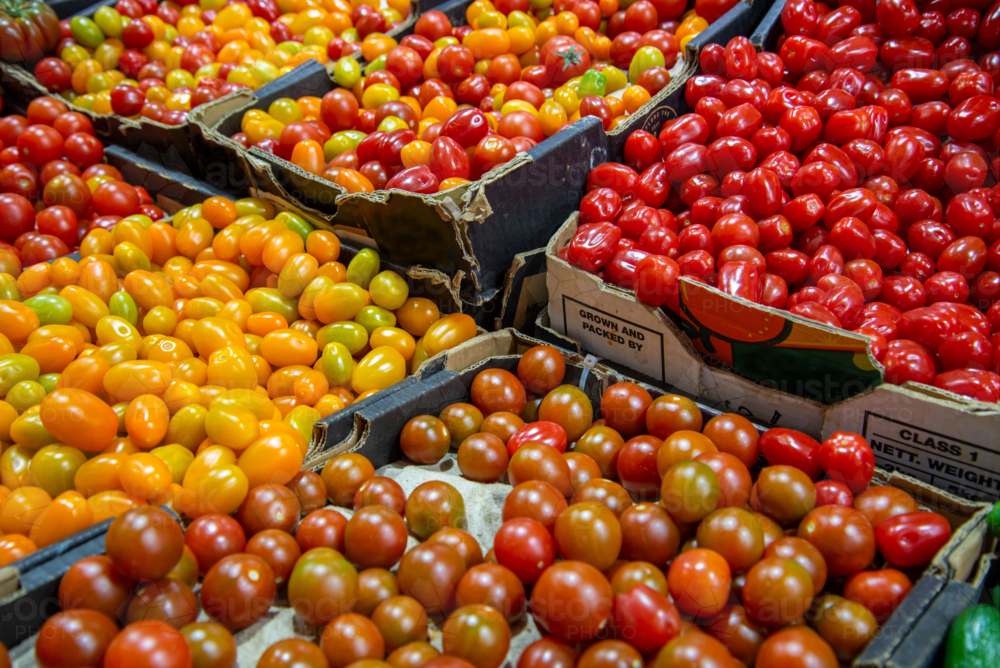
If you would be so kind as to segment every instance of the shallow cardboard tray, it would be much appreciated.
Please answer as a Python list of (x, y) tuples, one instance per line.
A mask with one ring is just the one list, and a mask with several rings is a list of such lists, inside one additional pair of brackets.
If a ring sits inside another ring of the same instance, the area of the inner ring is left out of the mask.
[(590, 154), (603, 151), (603, 132), (597, 119), (586, 119), (488, 173), (483, 179), (432, 195), (420, 195), (399, 191), (347, 194), (343, 189), (255, 147), (248, 150), (228, 138), (238, 132), (244, 111), (267, 108), (272, 101), (283, 97), (322, 96), (336, 87), (323, 67), (306, 64), (287, 76), (280, 87), (236, 93), (236, 97), (204, 105), (193, 112), (194, 124), (204, 137), (199, 142), (211, 165), (207, 177), (211, 182), (233, 165), (246, 171), (255, 190), (297, 204), (335, 231), (368, 238), (382, 251), (401, 262), (421, 264), (455, 278), (466, 294), (477, 296), (495, 288), (511, 265), (515, 253), (540, 246), (580, 196), (591, 164), (604, 158)]
[[(347, 452), (356, 452), (368, 458), (378, 468), (391, 465), (422, 471), (433, 468), (405, 463), (398, 441), (399, 432), (406, 421), (420, 414), (438, 414), (446, 405), (467, 399), (472, 381), (479, 372), (488, 368), (515, 369), (521, 353), (540, 342), (509, 329), (477, 338), (441, 355), (417, 372), (418, 383), (351, 416), (331, 416), (327, 425), (318, 425), (314, 444), (326, 441), (326, 450), (308, 455), (303, 468), (318, 470), (331, 458)], [(925, 616), (931, 604), (950, 583), (966, 582), (984, 553), (991, 551), (996, 544), (987, 537), (985, 519), (990, 507), (986, 504), (967, 501), (902, 474), (877, 470), (872, 485), (894, 485), (913, 495), (920, 505), (945, 515), (953, 527), (953, 535), (917, 581), (913, 591), (853, 665), (859, 668), (890, 666), (892, 658), (902, 651), (933, 656), (941, 640), (912, 633), (913, 625)], [(566, 384), (580, 384), (594, 404), (596, 419), (601, 395), (609, 384), (630, 379), (589, 357), (566, 353)], [(501, 484), (481, 485), (462, 480), (480, 495), (492, 494), (485, 489)], [(699, 405), (706, 420), (726, 410)], [(664, 393), (660, 388), (645, 385), (654, 397)], [(455, 465), (446, 463), (444, 467), (454, 476)]]
[[(434, 195), (419, 195), (398, 191), (348, 195), (340, 188), (258, 148), (246, 149), (229, 138), (239, 130), (241, 116), (249, 109), (265, 109), (275, 98), (324, 94), (335, 86), (323, 68), (297, 69), (295, 78), (284, 78), (282, 88), (247, 92), (198, 108), (192, 116), (203, 154), (214, 164), (246, 170), (254, 189), (300, 204), (334, 228), (371, 237), (380, 249), (400, 261), (425, 265), (454, 277), (468, 303), (488, 302), (505, 289), (504, 282), (515, 255), (541, 247), (580, 200), (589, 169), (608, 159), (609, 152), (620, 151), (632, 130), (660, 126), (665, 119), (676, 116), (687, 79), (697, 70), (697, 56), (701, 45), (749, 33), (766, 6), (762, 3), (752, 5), (742, 2), (687, 46), (685, 59), (676, 66), (672, 82), (637, 113), (607, 134), (596, 119), (583, 119), (476, 181)], [(471, 0), (452, 0), (436, 7), (458, 24), (464, 24), (465, 10)], [(213, 170), (225, 177), (224, 170), (209, 169), (208, 178), (214, 179)]]
[[(767, 423), (800, 429), (824, 437), (837, 430), (859, 432), (871, 442), (880, 466), (912, 475), (926, 482), (971, 499), (997, 499), (1000, 495), (1000, 406), (974, 400), (921, 384), (892, 385), (881, 382), (883, 368), (871, 357), (865, 337), (726, 295), (718, 290), (681, 279), (689, 314), (704, 323), (696, 330), (688, 319), (679, 326), (663, 311), (638, 301), (633, 293), (604, 282), (556, 257), (558, 252), (568, 244), (579, 222), (574, 213), (550, 242), (547, 252), (548, 318), (552, 330), (576, 342), (582, 349), (629, 368), (658, 384), (669, 384), (713, 404), (723, 401)], [(732, 350), (727, 366), (704, 354), (706, 341), (718, 352)]]

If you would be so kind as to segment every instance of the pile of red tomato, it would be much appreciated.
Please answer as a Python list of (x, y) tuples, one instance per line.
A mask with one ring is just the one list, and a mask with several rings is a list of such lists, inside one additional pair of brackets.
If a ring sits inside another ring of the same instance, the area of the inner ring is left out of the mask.
[(670, 83), (670, 69), (678, 62), (681, 48), (718, 16), (707, 19), (685, 10), (684, 2), (639, 0), (620, 10), (618, 0), (561, 2), (532, 14), (527, 0), (475, 0), (466, 11), (468, 25), (455, 27), (444, 13), (434, 10), (422, 14), (413, 33), (361, 71), (350, 57), (338, 60), (334, 77), (339, 87), (324, 96), (319, 117), (280, 109), (252, 110), (245, 113), (236, 141), (268, 151), (353, 193), (393, 188), (427, 195), (474, 180), (584, 116), (600, 117), (605, 129), (615, 128)]
[(709, 45), (700, 54), (701, 73), (688, 81), (685, 97), (692, 112), (664, 124), (658, 136), (639, 131), (628, 137), (623, 164), (608, 163), (593, 169), (580, 210), (581, 226), (561, 257), (635, 293), (643, 302), (675, 309), (678, 276), (707, 283), (731, 295), (866, 335), (889, 383), (920, 382), (990, 403), (1000, 401), (1000, 195), (997, 185), (996, 133), (1000, 127), (1000, 104), (994, 96), (994, 77), (1000, 74), (1000, 51), (971, 60), (972, 50), (997, 48), (997, 19), (967, 7), (941, 12), (937, 3), (927, 3), (922, 14), (912, 0), (843, 4), (834, 8), (808, 0), (791, 0), (784, 5), (778, 52), (757, 53), (746, 38), (736, 37), (727, 46)]
[(49, 97), (39, 97), (29, 104), (26, 117), (16, 114), (0, 118), (0, 271), (17, 274), (21, 267), (67, 255), (76, 248), (87, 231), (96, 227), (109, 228), (124, 217), (141, 214), (155, 221), (164, 218), (164, 212), (154, 204), (145, 189), (125, 183), (119, 169), (103, 163), (104, 147), (94, 134), (93, 124), (86, 116), (69, 110), (65, 102)]
[[(837, 432), (822, 444), (797, 431), (774, 428), (761, 434), (739, 415), (723, 414), (704, 422), (697, 404), (676, 395), (653, 396), (630, 381), (608, 386), (601, 400), (599, 421), (585, 392), (564, 383), (565, 360), (556, 349), (540, 345), (523, 354), (515, 374), (496, 367), (480, 372), (472, 383), (470, 400), (408, 421), (399, 438), (411, 465), (436, 463), (455, 448), (462, 476), (486, 484), (507, 477), (513, 488), (502, 505), (503, 524), (492, 538), (467, 534), (465, 500), (444, 474), (405, 493), (398, 481), (380, 475), (360, 453), (336, 455), (317, 473), (304, 471), (282, 484), (266, 482), (252, 489), (233, 516), (213, 513), (200, 516), (184, 531), (166, 511), (151, 507), (129, 509), (114, 520), (106, 536), (106, 556), (89, 556), (70, 568), (58, 587), (61, 609), (41, 629), (34, 650), (41, 668), (88, 665), (170, 668), (231, 668), (240, 652), (231, 634), (261, 620), (277, 601), (285, 601), (308, 631), (268, 646), (257, 665), (261, 668), (295, 665), (334, 668), (500, 668), (510, 651), (513, 625), (529, 614), (544, 635), (517, 658), (517, 668), (571, 668), (787, 665), (833, 668), (856, 657), (912, 589), (910, 575), (917, 575), (951, 536), (950, 524), (939, 514), (920, 510), (912, 496), (896, 487), (868, 486), (874, 471), (872, 452), (860, 435)], [(753, 479), (750, 471), (763, 453), (768, 462)], [(432, 646), (432, 624), (441, 634)]]

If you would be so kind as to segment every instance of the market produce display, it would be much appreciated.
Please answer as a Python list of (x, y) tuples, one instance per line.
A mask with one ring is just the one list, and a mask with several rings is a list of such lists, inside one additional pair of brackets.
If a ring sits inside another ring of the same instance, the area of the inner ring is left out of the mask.
[(1000, 104), (993, 96), (1000, 60), (996, 51), (971, 61), (971, 39), (982, 49), (995, 48), (993, 21), (968, 8), (920, 13), (910, 0), (892, 0), (857, 8), (849, 3), (820, 15), (821, 5), (810, 0), (794, 0), (784, 4), (779, 52), (757, 53), (745, 36), (701, 50), (701, 73), (688, 80), (684, 99), (694, 111), (664, 124), (658, 135), (636, 130), (626, 142), (625, 164), (605, 163), (592, 170), (580, 209), (580, 229), (560, 257), (634, 293), (643, 302), (676, 310), (678, 277), (704, 282), (734, 296), (869, 336), (873, 355), (884, 365), (887, 383), (920, 382), (987, 402), (1000, 402), (1000, 305), (1000, 202), (996, 182), (995, 134), (1000, 128)]
[[(1000, 594), (954, 618), (947, 640), (912, 636), (903, 628), (978, 601), (1000, 511), (874, 466), (902, 448), (866, 415), (863, 429), (844, 405), (814, 405), (776, 392), (769, 425), (756, 421), (760, 406), (720, 384), (693, 354), (685, 372), (716, 388), (711, 406), (632, 381), (591, 357), (583, 359), (508, 330), (475, 338), (510, 321), (533, 323), (537, 258), (606, 294), (678, 314), (681, 276), (751, 303), (866, 336), (887, 383), (932, 385), (907, 394), (905, 408), (884, 401), (878, 424), (899, 424), (899, 444), (937, 449), (949, 476), (982, 486), (995, 467), (992, 450), (961, 424), (932, 427), (909, 406), (933, 405), (933, 415), (988, 424), (991, 407), (960, 413), (965, 397), (1000, 404), (1000, 101), (1000, 8), (954, 0), (785, 0), (777, 44), (759, 50), (747, 37), (765, 8), (732, 0), (481, 0), (417, 10), (410, 0), (115, 0), (63, 19), (39, 0), (0, 0), (4, 93), (0, 121), (0, 566), (21, 584), (0, 602), (3, 618), (39, 603), (14, 629), (0, 625), (0, 666), (139, 668), (762, 668), (900, 664), (901, 650), (941, 654), (947, 668), (996, 667)], [(501, 196), (408, 197), (413, 218), (386, 210), (391, 191), (430, 195), (489, 177), (513, 194), (515, 159), (538, 164), (531, 177), (559, 190), (530, 224)], [(199, 143), (199, 125), (182, 128), (195, 107), (270, 84), (244, 103), (219, 102), (199, 112), (226, 150)], [(400, 246), (426, 243), (448, 250), (423, 267)], [(662, 331), (626, 321), (636, 354)], [(552, 243), (562, 261), (532, 250), (572, 214)], [(795, 339), (795, 356), (813, 370), (811, 341)], [(664, 354), (662, 380), (687, 384)], [(38, 97), (31, 75), (53, 94)]]
[(684, 61), (681, 52), (688, 41), (733, 6), (731, 2), (699, 4), (687, 13), (683, 2), (639, 0), (620, 10), (617, 0), (560, 2), (533, 10), (527, 0), (475, 0), (466, 10), (467, 26), (454, 26), (443, 12), (431, 10), (419, 17), (414, 33), (361, 69), (353, 58), (340, 58), (334, 71), (337, 87), (321, 98), (279, 99), (266, 109), (247, 110), (233, 139), (248, 147), (255, 146), (354, 192), (394, 189), (430, 194), (474, 180), (584, 116), (598, 116), (607, 131), (619, 125), (671, 82), (671, 68)]
[[(73, 665), (232, 666), (241, 650), (231, 634), (258, 622), (277, 601), (286, 601), (305, 629), (266, 648), (257, 666), (437, 666), (497, 668), (505, 661), (519, 622), (528, 616), (543, 636), (514, 658), (519, 668), (556, 665), (679, 665), (772, 665), (799, 651), (804, 665), (832, 667), (856, 657), (909, 592), (912, 582), (898, 567), (917, 574), (951, 535), (939, 514), (920, 510), (912, 496), (895, 487), (868, 487), (873, 471), (871, 450), (859, 435), (838, 433), (821, 444), (792, 429), (757, 430), (741, 416), (723, 413), (705, 422), (696, 403), (672, 394), (655, 398), (634, 382), (618, 382), (604, 390), (598, 421), (588, 395), (564, 381), (565, 359), (556, 349), (541, 345), (525, 352), (514, 374), (494, 367), (476, 375), (468, 402), (449, 405), (437, 416), (416, 416), (403, 427), (399, 440), (411, 466), (438, 463), (455, 449), (462, 476), (485, 486), (506, 476), (513, 487), (503, 503), (502, 522), (487, 551), (466, 530), (466, 503), (446, 473), (407, 492), (358, 453), (336, 455), (316, 471), (254, 484), (233, 515), (202, 513), (184, 531), (171, 515), (154, 507), (129, 508), (114, 520), (106, 535), (106, 556), (89, 556), (71, 567), (58, 586), (61, 610), (44, 623), (33, 651), (42, 668)], [(769, 461), (752, 480), (749, 467), (763, 454)], [(431, 627), (441, 635), (432, 647)], [(812, 482), (823, 471), (830, 480)]]
[(210, 0), (179, 3), (150, 0), (120, 0), (113, 6), (99, 7), (92, 17), (78, 16), (59, 22), (61, 36), (52, 55), (34, 65), (34, 75), (42, 85), (79, 107), (100, 114), (112, 113), (131, 118), (141, 117), (171, 125), (184, 124), (191, 109), (241, 88), (257, 89), (311, 58), (325, 64), (332, 53), (354, 52), (362, 38), (366, 57), (381, 53), (379, 45), (392, 40), (380, 34), (401, 23), (411, 12), (409, 0), (388, 0), (384, 3), (349, 3), (344, 0), (297, 2), (293, 0), (251, 0), (242, 4)]
[(93, 228), (80, 245), (81, 261), (67, 257), (0, 274), (0, 479), (0, 563), (6, 563), (132, 507), (167, 504), (190, 517), (236, 511), (251, 490), (264, 482), (283, 484), (299, 473), (317, 420), (402, 380), (428, 357), (476, 336), (478, 330), (470, 315), (441, 315), (433, 301), (409, 296), (407, 282), (393, 271), (381, 271), (378, 253), (362, 249), (346, 266), (338, 261), (341, 243), (333, 233), (314, 229), (294, 214), (278, 213), (262, 200), (214, 198), (180, 211), (168, 222), (154, 222), (143, 214), (122, 218), (112, 230)]

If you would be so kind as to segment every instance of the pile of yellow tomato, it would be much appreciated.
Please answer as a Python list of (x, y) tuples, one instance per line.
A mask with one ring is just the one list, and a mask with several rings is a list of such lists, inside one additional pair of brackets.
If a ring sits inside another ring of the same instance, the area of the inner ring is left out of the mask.
[(345, 267), (338, 238), (260, 200), (211, 198), (158, 223), (140, 215), (125, 218), (110, 231), (95, 228), (82, 240), (80, 261), (64, 258), (0, 276), (0, 566), (137, 505), (167, 505), (190, 517), (236, 511), (250, 490), (264, 483), (285, 484), (300, 471), (311, 441), (314, 422), (401, 380), (430, 356), (476, 336), (474, 320), (466, 314), (441, 315), (432, 301), (410, 296), (403, 276), (380, 269), (378, 253), (363, 249)]

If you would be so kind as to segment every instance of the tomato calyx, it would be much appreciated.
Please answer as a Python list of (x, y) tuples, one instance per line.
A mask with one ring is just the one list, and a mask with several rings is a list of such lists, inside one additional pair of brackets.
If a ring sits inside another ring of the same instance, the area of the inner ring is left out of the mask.
[(567, 47), (550, 52), (554, 55), (563, 59), (561, 71), (565, 71), (570, 68), (582, 64), (585, 51), (583, 48), (577, 45), (568, 45)]

